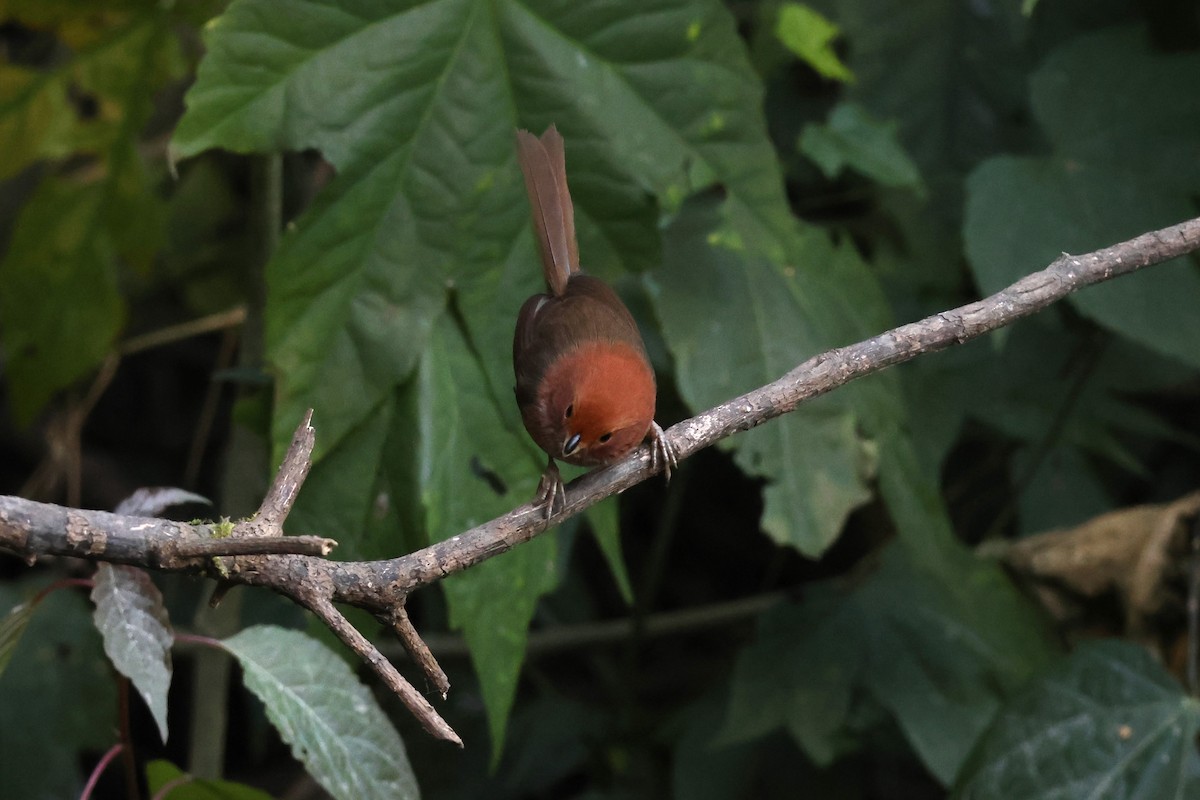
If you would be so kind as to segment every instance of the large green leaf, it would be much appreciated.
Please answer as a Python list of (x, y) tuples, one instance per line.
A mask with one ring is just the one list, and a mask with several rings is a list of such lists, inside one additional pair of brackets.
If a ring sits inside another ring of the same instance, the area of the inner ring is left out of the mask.
[[(420, 480), (429, 530), (450, 533), (478, 525), (533, 497), (542, 466), (519, 435), (506, 426), (492, 394), (475, 387), (485, 384), (478, 363), (451, 317), (443, 314), (433, 332), (433, 344), (421, 364), (418, 381), (422, 413), (421, 425)], [(496, 754), (502, 747), (505, 727), (525, 649), (527, 631), (537, 599), (557, 583), (556, 538), (544, 536), (449, 579), (443, 584), (450, 603), (451, 624), (464, 630), (485, 700)]]
[[(422, 455), (415, 461), (384, 454), (400, 519), (424, 525), (430, 539), (440, 539), (530, 498), (540, 462), (511, 401), (510, 343), (518, 306), (541, 285), (511, 130), (556, 123), (564, 134), (584, 266), (605, 278), (654, 265), (660, 251), (655, 208), (673, 211), (696, 189), (718, 181), (726, 192), (722, 225), (730, 245), (691, 274), (679, 257), (665, 269), (655, 305), (666, 326), (666, 344), (686, 367), (680, 374), (685, 400), (698, 408), (773, 379), (824, 346), (857, 334), (873, 281), (850, 249), (833, 249), (822, 234), (802, 231), (790, 215), (759, 107), (761, 90), (727, 10), (712, 0), (631, 0), (602, 4), (460, 0), (394, 4), (240, 0), (207, 29), (207, 51), (173, 144), (180, 157), (217, 145), (239, 151), (317, 148), (338, 174), (289, 233), (268, 270), (267, 347), (277, 378), (275, 442), (281, 448), (304, 409), (314, 407), (321, 424), (317, 460), (331, 454), (384, 405), (394, 404), (389, 442), (405, 440)], [(740, 464), (770, 480), (765, 526), (774, 536), (816, 554), (834, 538), (850, 508), (866, 500), (870, 466), (850, 413), (830, 403), (737, 444)], [(510, 700), (533, 599), (551, 583), (552, 544), (539, 542), (456, 580), (449, 590), (453, 620), (467, 627), (495, 731)], [(715, 319), (735, 323), (742, 314), (759, 322), (734, 345), (697, 352)], [(314, 505), (364, 503), (347, 492), (312, 497)], [(331, 519), (366, 519), (365, 508), (325, 509)], [(725, 284), (739, 291), (737, 308), (714, 303)]]
[(1025, 692), (1005, 706), (967, 766), (954, 796), (963, 800), (998, 800), (1017, 797), (1033, 800), (1084, 797), (1118, 800), (1137, 798), (1192, 798), (1200, 793), (1200, 757), (1195, 748), (1200, 726), (1200, 701), (1187, 696), (1169, 674), (1142, 649), (1129, 642), (1089, 642), (1035, 682)]
[(402, 740), (368, 689), (358, 680), (346, 663), (326, 647), (302, 633), (273, 626), (260, 625), (245, 629), (222, 643), (240, 662), (247, 688), (263, 702), (269, 719), (313, 777), (337, 800), (366, 800), (370, 798), (415, 799), (420, 795)]
[(877, 118), (897, 124), (901, 141), (933, 185), (941, 184), (949, 171), (959, 171), (1009, 138), (1011, 121), (1024, 102), (1024, 57), (1020, 46), (1026, 22), (1015, 3), (1004, 3), (985, 9), (955, 0), (927, 0), (917, 4), (904, 0), (819, 0), (813, 3), (839, 25), (850, 44), (846, 63), (857, 79), (846, 90), (846, 98), (861, 104)]
[(171, 648), (174, 638), (160, 592), (146, 572), (135, 567), (102, 563), (97, 567), (91, 597), (95, 607), (94, 620), (103, 637), (105, 651), (117, 670), (128, 678), (146, 703), (157, 725), (163, 742), (167, 741), (167, 695), (172, 678)]
[[(116, 699), (115, 684), (83, 592), (62, 590), (49, 593), (37, 606), (0, 679), (0, 773), (3, 777), (3, 795), (18, 798), (53, 798), (78, 796), (82, 783), (77, 753), (87, 747), (99, 752), (114, 742)], [(45, 575), (0, 585), (0, 608), (7, 610), (45, 586)]]
[[(852, 743), (854, 700), (861, 691), (890, 713), (931, 772), (944, 783), (951, 783), (971, 748), (992, 719), (1004, 695), (1025, 680), (1050, 652), (1036, 627), (1022, 629), (1028, 618), (1019, 605), (999, 606), (987, 598), (998, 587), (990, 572), (962, 570), (953, 584), (915, 564), (905, 548), (896, 546), (887, 550), (881, 569), (849, 595), (827, 590), (812, 593), (802, 604), (779, 606), (763, 615), (756, 641), (739, 655), (723, 740), (731, 742), (757, 737), (784, 726), (817, 764), (827, 764)], [(999, 637), (988, 628), (1005, 631)]]
[[(750, 232), (739, 228), (732, 209), (711, 195), (688, 202), (665, 234), (664, 266), (654, 274), (655, 299), (665, 334), (674, 351), (679, 387), (694, 406), (704, 408), (780, 377), (791, 368), (831, 343), (845, 323), (837, 319), (843, 298), (853, 297), (861, 287), (860, 278), (822, 235), (810, 233), (785, 242), (795, 250), (795, 267), (784, 266), (748, 244)], [(835, 398), (808, 403), (795, 412), (727, 443), (736, 449), (737, 462), (747, 473), (768, 478), (762, 526), (773, 538), (813, 556), (820, 553), (836, 538), (849, 511), (870, 497), (865, 484), (872, 467), (855, 430), (855, 420)], [(844, 279), (840, 294), (828, 284), (834, 274)]]
[[(1200, 126), (1200, 108), (1193, 102), (1200, 75), (1200, 56), (1193, 54), (1159, 55), (1151, 52), (1144, 33), (1137, 29), (1115, 29), (1070, 41), (1047, 59), (1032, 80), (1034, 111), (1055, 148), (1052, 156), (1037, 158), (997, 157), (983, 163), (970, 175), (964, 233), (972, 269), (987, 294), (1052, 261), (1063, 252), (1086, 252), (1193, 216), (1200, 185), (1200, 143), (1194, 133)], [(1072, 295), (1068, 302), (1099, 324), (1156, 351), (1194, 366), (1200, 365), (1200, 317), (1194, 310), (1200, 299), (1200, 275), (1193, 264), (1179, 260), (1127, 278), (1093, 287)]]

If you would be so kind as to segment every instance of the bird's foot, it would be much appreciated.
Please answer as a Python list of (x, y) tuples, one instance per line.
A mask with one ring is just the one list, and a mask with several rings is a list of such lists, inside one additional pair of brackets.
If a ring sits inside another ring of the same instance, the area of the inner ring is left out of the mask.
[(674, 447), (666, 438), (663, 430), (657, 423), (652, 421), (650, 432), (651, 444), (651, 464), (653, 469), (663, 471), (668, 483), (674, 470), (678, 468), (678, 458)]
[(547, 466), (541, 477), (535, 498), (534, 504), (535, 508), (541, 508), (545, 519), (548, 519), (563, 510), (566, 504), (565, 487), (559, 470), (553, 458), (550, 458)]

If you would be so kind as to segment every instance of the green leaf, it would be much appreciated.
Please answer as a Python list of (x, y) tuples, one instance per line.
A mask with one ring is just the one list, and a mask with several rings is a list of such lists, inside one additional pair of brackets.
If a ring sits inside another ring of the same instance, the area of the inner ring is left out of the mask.
[[(972, 173), (967, 183), (968, 203), (964, 230), (968, 259), (984, 294), (992, 293), (1031, 272), (1041, 269), (1064, 252), (1085, 253), (1186, 218), (1193, 213), (1186, 196), (1162, 191), (1135, 176), (1059, 157), (1039, 160), (1004, 156), (988, 160)], [(1200, 293), (1200, 275), (1188, 260), (1179, 259), (1071, 294), (1067, 301), (1101, 325), (1144, 346), (1193, 366), (1200, 366), (1200, 317), (1193, 312)]]
[[(490, 393), (463, 389), (487, 383), (462, 333), (448, 314), (443, 316), (433, 330), (433, 345), (422, 362), (418, 377), (421, 418), (420, 487), (427, 511), (426, 527), (436, 539), (478, 525), (533, 497), (540, 474), (540, 463), (523, 437), (524, 432), (509, 428)], [(528, 627), (538, 598), (557, 584), (557, 539), (545, 535), (448, 579), (443, 584), (450, 607), (450, 624), (465, 631), (487, 709), (495, 756), (502, 750), (505, 726), (524, 655)]]
[(855, 76), (838, 57), (832, 46), (833, 41), (841, 34), (839, 28), (813, 9), (803, 4), (788, 2), (780, 7), (775, 31), (781, 42), (794, 54), (824, 77), (851, 83)]
[(883, 123), (873, 118), (859, 105), (852, 103), (841, 103), (834, 108), (826, 125), (808, 123), (802, 132), (798, 145), (802, 153), (811, 158), (828, 178), (836, 178), (847, 166), (885, 186), (903, 188), (922, 189), (919, 170), (896, 139), (894, 123)]
[(183, 772), (166, 760), (154, 760), (146, 763), (146, 775), (149, 791), (156, 797), (169, 785), (173, 786), (162, 797), (166, 800), (271, 800), (271, 795), (257, 789), (235, 782), (220, 780), (197, 779)]
[[(116, 694), (111, 667), (107, 662), (83, 592), (62, 590), (48, 594), (39, 605), (0, 679), (0, 765), (5, 797), (77, 797), (82, 786), (78, 753), (85, 748), (98, 753), (112, 744), (116, 721)], [(0, 608), (10, 608), (43, 587), (46, 579), (39, 577), (0, 584)]]
[(981, 800), (1018, 797), (1039, 800), (1068, 797), (1140, 798), (1195, 797), (1200, 789), (1200, 761), (1195, 744), (1200, 725), (1200, 702), (1187, 696), (1167, 672), (1141, 648), (1127, 642), (1086, 642), (1069, 658), (1031, 684), (1027, 690), (1004, 707), (965, 770), (954, 797)]
[[(125, 307), (118, 289), (118, 269), (122, 262), (145, 268), (161, 240), (164, 215), (141, 165), (136, 147), (139, 130), (152, 110), (152, 91), (178, 71), (174, 40), (158, 12), (135, 17), (128, 26), (106, 31), (102, 40), (79, 54), (59, 71), (33, 81), (30, 89), (40, 87), (52, 95), (82, 91), (94, 94), (98, 102), (97, 122), (78, 121), (69, 131), (60, 115), (51, 114), (48, 149), (21, 154), (22, 159), (65, 154), (68, 149), (102, 153), (102, 179), (89, 182), (53, 177), (44, 180), (21, 211), (0, 270), (0, 306), (14, 414), (19, 424), (27, 424), (52, 395), (94, 369), (111, 347), (124, 321)], [(26, 122), (41, 131), (40, 123), (21, 115), (18, 101), (6, 132), (0, 111), (0, 140), (29, 133), (18, 129)]]
[(1193, 102), (1195, 82), (1200, 78), (1200, 55), (1194, 52), (1160, 53), (1153, 50), (1148, 31), (1138, 26), (1109, 28), (1070, 40), (1049, 55), (1031, 79), (1030, 90), (1034, 114), (1059, 155), (1084, 165), (1107, 165), (1160, 190), (1190, 192), (1200, 183), (1200, 146), (1195, 135), (1200, 111)]
[(247, 688), (263, 702), (269, 719), (313, 778), (338, 800), (381, 798), (417, 798), (420, 794), (401, 739), (369, 690), (359, 682), (345, 662), (328, 649), (302, 633), (272, 626), (253, 626), (224, 641), (224, 646), (239, 660)]
[[(991, 292), (1067, 253), (1087, 252), (1194, 216), (1194, 196), (1200, 188), (1200, 149), (1193, 132), (1200, 127), (1200, 109), (1191, 101), (1200, 75), (1200, 56), (1193, 54), (1160, 55), (1153, 53), (1140, 29), (1114, 29), (1072, 40), (1050, 56), (1032, 80), (1035, 115), (1054, 144), (1054, 154), (1041, 158), (996, 157), (985, 162), (970, 175), (964, 232), (970, 264), (983, 291)], [(1193, 312), (1200, 293), (1200, 273), (1187, 260), (1179, 260), (1075, 293), (1067, 302), (1099, 324), (1146, 347), (1194, 366), (1200, 365), (1200, 317)]]
[(105, 652), (119, 672), (129, 678), (145, 702), (158, 726), (162, 742), (168, 741), (167, 698), (172, 676), (171, 649), (174, 640), (162, 596), (147, 573), (134, 567), (101, 563), (96, 570), (91, 598), (96, 607), (94, 617), (97, 628), (103, 636)]
[[(79, 46), (73, 57), (58, 62), (52, 70), (35, 71), (12, 65), (0, 66), (0, 147), (6, 156), (0, 166), (0, 179), (8, 178), (38, 160), (63, 158), (79, 152), (101, 154), (135, 132), (130, 130), (129, 115), (141, 119), (150, 88), (180, 74), (181, 66), (173, 39), (166, 35), (157, 12), (135, 14), (113, 26), (98, 24), (88, 27), (88, 36), (96, 38), (72, 43)], [(77, 110), (81, 93), (91, 97), (94, 113), (83, 115)], [(66, 19), (34, 19), (30, 23), (39, 29)], [(145, 86), (146, 96), (135, 101), (133, 88)], [(73, 8), (66, 16), (77, 22), (79, 8)], [(58, 31), (69, 40), (71, 31)]]
[(118, 291), (111, 239), (101, 230), (100, 214), (105, 195), (100, 186), (80, 187), (50, 179), (44, 181), (18, 216), (13, 238), (0, 269), (0, 318), (3, 322), (13, 409), (18, 424), (27, 424), (52, 395), (98, 365), (111, 347), (124, 320), (124, 303)]
[[(723, 741), (736, 743), (784, 726), (817, 764), (828, 764), (854, 742), (850, 736), (855, 698), (862, 691), (891, 714), (925, 765), (943, 784), (952, 782), (961, 764), (998, 709), (1003, 694), (1022, 683), (1050, 651), (1037, 629), (1022, 629), (1026, 619), (1019, 606), (1006, 608), (987, 600), (1001, 574), (988, 565), (960, 573), (953, 584), (917, 565), (902, 546), (887, 549), (882, 566), (865, 584), (849, 595), (826, 590), (815, 592), (800, 605), (781, 605), (763, 615), (756, 642), (739, 654)], [(1003, 631), (1002, 636), (989, 632), (987, 626)]]
[[(692, 406), (706, 408), (775, 379), (823, 348), (839, 324), (830, 318), (837, 314), (832, 292), (809, 272), (779, 265), (747, 247), (728, 204), (706, 196), (687, 203), (665, 233), (664, 264), (654, 275), (653, 291), (664, 333), (673, 348), (679, 387)], [(768, 477), (762, 525), (771, 538), (815, 557), (837, 537), (849, 512), (871, 497), (865, 483), (871, 474), (870, 460), (855, 430), (855, 419), (832, 398), (806, 403), (794, 412), (732, 441), (738, 465), (749, 474)], [(838, 271), (839, 259), (824, 236), (808, 235), (797, 242), (796, 264), (821, 264), (827, 276)], [(854, 275), (847, 269), (842, 290), (851, 295)]]
[[(588, 270), (609, 278), (654, 264), (659, 250), (656, 210), (675, 210), (694, 189), (719, 181), (726, 191), (730, 234), (757, 247), (749, 268), (732, 258), (730, 281), (744, 280), (752, 300), (786, 320), (783, 345), (759, 337), (750, 368), (735, 383), (692, 360), (687, 402), (752, 388), (841, 337), (874, 282), (849, 249), (834, 251), (821, 233), (801, 232), (788, 209), (761, 113), (762, 87), (749, 67), (731, 15), (714, 0), (627, 0), (579, 9), (570, 4), (447, 0), (397, 4), (240, 0), (208, 28), (203, 61), (172, 146), (180, 157), (218, 146), (241, 151), (317, 148), (338, 173), (286, 236), (268, 271), (267, 350), (277, 381), (274, 445), (281, 450), (304, 408), (313, 407), (321, 424), (318, 463), (385, 405), (393, 404), (390, 441), (410, 438), (420, 455), (415, 464), (382, 453), (401, 520), (420, 520), (433, 541), (490, 518), (531, 497), (542, 460), (522, 429), (511, 393), (511, 336), (519, 304), (541, 286), (522, 183), (515, 161), (511, 129), (557, 124), (564, 136), (583, 261)], [(765, 525), (773, 535), (817, 553), (835, 536), (848, 509), (868, 498), (869, 464), (849, 413), (827, 404), (808, 418), (749, 440), (741, 461), (772, 480)], [(534, 542), (447, 585), (453, 618), (472, 644), (496, 742), (513, 692), (534, 599), (553, 581), (553, 543)], [(691, 346), (713, 315), (686, 318), (666, 309), (670, 296), (657, 311), (679, 323), (668, 330), (667, 345), (676, 355)], [(694, 288), (698, 282), (678, 263), (675, 276)], [(342, 519), (367, 518), (347, 507), (334, 512)]]
[(0, 678), (2, 676), (11, 659), (24, 632), (28, 626), (36, 606), (31, 602), (20, 602), (11, 608), (0, 622)]
[(604, 556), (622, 597), (628, 606), (632, 606), (634, 602), (633, 590), (623, 554), (620, 534), (617, 498), (611, 498), (589, 508), (585, 513), (589, 528)]
[(845, 60), (857, 79), (843, 90), (845, 99), (860, 104), (876, 118), (897, 123), (899, 140), (926, 176), (944, 179), (948, 173), (958, 173), (982, 157), (1010, 144), (1014, 136), (1012, 119), (1019, 119), (1027, 104), (1027, 21), (1016, 3), (997, 4), (982, 14), (976, 6), (944, 0), (916, 5), (906, 0), (821, 0), (812, 4), (826, 12), (839, 26), (850, 45)]

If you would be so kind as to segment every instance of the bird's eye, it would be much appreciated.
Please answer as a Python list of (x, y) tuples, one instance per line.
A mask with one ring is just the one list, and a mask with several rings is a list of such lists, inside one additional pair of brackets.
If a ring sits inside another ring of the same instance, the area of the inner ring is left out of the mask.
[(573, 404), (569, 404), (566, 408), (564, 414), (564, 418), (570, 419), (573, 415)]
[(612, 436), (612, 432), (607, 432), (600, 436), (598, 440), (601, 443), (606, 443), (610, 440)]

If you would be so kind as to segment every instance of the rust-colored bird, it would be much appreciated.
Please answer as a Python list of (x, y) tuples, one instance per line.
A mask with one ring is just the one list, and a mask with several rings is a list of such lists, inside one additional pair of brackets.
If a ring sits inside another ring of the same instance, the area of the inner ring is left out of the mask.
[(526, 430), (549, 458), (536, 498), (549, 517), (565, 503), (565, 492), (555, 459), (582, 466), (610, 465), (626, 455), (649, 436), (653, 440), (652, 458), (669, 476), (677, 457), (654, 419), (656, 390), (655, 377), (635, 321), (615, 292), (599, 279), (580, 273), (573, 209), (566, 178), (564, 142), (553, 125), (539, 138), (524, 130), (517, 131), (518, 158), (523, 172), (549, 294), (535, 294), (524, 303), (518, 315), (513, 347), (516, 398)]

